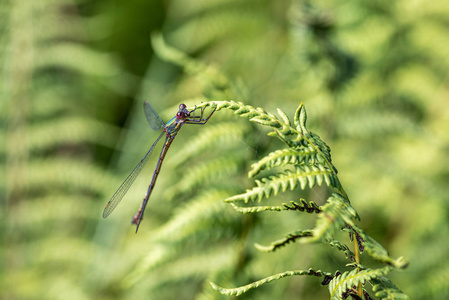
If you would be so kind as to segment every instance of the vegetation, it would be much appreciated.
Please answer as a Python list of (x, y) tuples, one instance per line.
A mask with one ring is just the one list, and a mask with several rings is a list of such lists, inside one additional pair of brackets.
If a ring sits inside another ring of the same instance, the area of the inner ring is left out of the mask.
[[(367, 290), (362, 286), (369, 281), (376, 285), (375, 291), (377, 296), (385, 299), (409, 299), (398, 288), (393, 285), (385, 275), (391, 271), (392, 267), (405, 268), (408, 264), (403, 258), (393, 259), (389, 256), (387, 251), (355, 224), (359, 217), (355, 209), (351, 206), (348, 198), (337, 176), (337, 169), (333, 166), (330, 154), (330, 149), (317, 135), (306, 128), (306, 122), (307, 116), (303, 104), (300, 105), (295, 114), (293, 127), (289, 118), (282, 110), (278, 109), (281, 120), (260, 108), (256, 109), (241, 103), (222, 101), (206, 103), (202, 107), (210, 105), (218, 110), (225, 108), (234, 110), (236, 114), (273, 129), (269, 134), (277, 136), (286, 144), (287, 148), (273, 152), (253, 165), (248, 177), (254, 177), (264, 170), (292, 166), (293, 170), (287, 170), (255, 181), (257, 186), (243, 193), (226, 199), (237, 211), (244, 213), (254, 213), (266, 211), (294, 211), (319, 214), (316, 226), (311, 230), (296, 230), (288, 234), (283, 238), (272, 243), (267, 247), (256, 245), (259, 250), (271, 252), (292, 242), (313, 243), (321, 242), (330, 245), (338, 250), (343, 251), (347, 259), (352, 262), (346, 265), (354, 270), (342, 273), (336, 270), (335, 275), (328, 272), (316, 271), (312, 269), (306, 270), (289, 271), (274, 275), (242, 287), (231, 289), (225, 289), (212, 283), (213, 288), (226, 295), (240, 295), (263, 284), (288, 276), (298, 275), (325, 276), (321, 285), (329, 285), (330, 299), (340, 299), (350, 297), (371, 299)], [(321, 207), (312, 201), (308, 202), (301, 198), (299, 203), (291, 201), (290, 206), (284, 202), (281, 206), (239, 206), (239, 203), (259, 202), (281, 193), (285, 193), (288, 189), (294, 190), (299, 186), (303, 191), (307, 187), (312, 188), (323, 183), (337, 191), (328, 197), (325, 204)], [(370, 269), (360, 264), (360, 253), (366, 250), (371, 257), (390, 266), (377, 269)], [(348, 246), (335, 239), (336, 234), (339, 230), (348, 231), (350, 240), (354, 242), (354, 252), (350, 251)]]
[[(447, 256), (449, 224), (447, 183), (449, 130), (447, 69), (449, 45), (446, 41), (449, 7), (445, 2), (333, 1), (155, 1), (114, 2), (109, 0), (93, 1), (5, 1), (0, 4), (0, 56), (2, 80), (0, 87), (0, 163), (1, 243), (0, 287), (2, 299), (180, 299), (232, 299), (225, 294), (241, 294), (238, 299), (328, 299), (330, 294), (357, 299), (361, 287), (374, 299), (448, 299), (449, 261)], [(150, 132), (142, 112), (142, 100), (149, 100), (167, 121), (182, 101), (191, 107), (216, 105), (221, 108), (205, 126), (184, 126), (171, 147), (137, 235), (130, 224), (148, 185), (155, 157), (113, 214), (105, 221), (100, 216), (108, 199), (152, 143), (155, 135)], [(237, 118), (224, 106), (256, 113), (245, 118)], [(304, 106), (310, 114), (306, 129)]]

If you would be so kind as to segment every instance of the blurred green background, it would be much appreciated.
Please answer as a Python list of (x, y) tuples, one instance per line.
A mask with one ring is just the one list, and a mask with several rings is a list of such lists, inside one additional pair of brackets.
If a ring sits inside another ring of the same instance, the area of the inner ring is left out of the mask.
[[(331, 148), (341, 182), (362, 219), (359, 225), (385, 247), (393, 257), (406, 256), (411, 262), (407, 269), (390, 274), (394, 283), (414, 299), (449, 299), (449, 220), (448, 216), (449, 144), (449, 57), (449, 1), (352, 1), (180, 0), (168, 1), (146, 0), (80, 0), (0, 1), (0, 58), (1, 68), (0, 99), (0, 197), (1, 237), (0, 294), (2, 299), (226, 299), (210, 288), (209, 280), (228, 287), (243, 285), (275, 273), (312, 267), (334, 273), (347, 263), (339, 252), (323, 245), (290, 245), (274, 253), (259, 253), (253, 243), (269, 244), (291, 230), (313, 226), (313, 216), (267, 213), (251, 216), (241, 215), (221, 201), (252, 186), (246, 174), (251, 164), (282, 145), (278, 140), (266, 136), (266, 130), (221, 110), (205, 127), (185, 126), (171, 146), (137, 236), (129, 222), (140, 204), (157, 158), (156, 154), (123, 201), (108, 219), (100, 217), (107, 201), (157, 137), (145, 121), (142, 102), (148, 99), (166, 121), (174, 114), (182, 101), (190, 105), (209, 100), (238, 100), (274, 112), (278, 106), (291, 117), (301, 101), (307, 106), (309, 128), (321, 136)], [(245, 294), (241, 299), (328, 299), (328, 292), (319, 279), (298, 277), (280, 280)], [(280, 195), (279, 203), (297, 199), (297, 193)], [(167, 45), (157, 38), (153, 48), (150, 34), (160, 31)], [(307, 196), (319, 202), (320, 193), (312, 190)], [(173, 55), (172, 46), (188, 56)]]

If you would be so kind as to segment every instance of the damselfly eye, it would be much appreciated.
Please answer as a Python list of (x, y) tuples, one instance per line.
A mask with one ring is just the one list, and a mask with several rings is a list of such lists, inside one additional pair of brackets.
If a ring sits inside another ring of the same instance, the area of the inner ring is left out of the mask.
[(184, 104), (180, 104), (179, 107), (180, 110), (185, 110), (186, 109), (186, 105)]

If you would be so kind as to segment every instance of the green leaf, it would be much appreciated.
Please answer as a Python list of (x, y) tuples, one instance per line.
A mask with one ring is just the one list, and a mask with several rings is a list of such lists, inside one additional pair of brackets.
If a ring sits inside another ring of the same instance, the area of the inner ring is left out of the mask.
[(283, 173), (256, 181), (255, 180), (257, 187), (247, 191), (245, 193), (228, 198), (224, 201), (228, 202), (243, 201), (246, 203), (250, 201), (261, 201), (265, 198), (268, 198), (272, 195), (277, 195), (280, 191), (284, 192), (288, 189), (292, 190), (299, 185), (301, 189), (305, 189), (307, 187), (311, 188), (317, 184), (320, 185), (324, 182), (329, 186), (336, 186), (338, 180), (332, 171), (321, 166), (297, 166), (295, 171), (287, 170)]
[(411, 299), (405, 294), (391, 282), (388, 278), (384, 276), (381, 276), (377, 278), (373, 278), (370, 280), (373, 285), (373, 291), (375, 292), (375, 296), (380, 298), (383, 300), (406, 300)]
[(277, 111), (279, 115), (283, 121), (286, 125), (291, 126), (291, 123), (287, 115), (282, 110), (278, 108)]
[(308, 239), (304, 239), (304, 242), (315, 242), (321, 240), (329, 239), (333, 239), (334, 234), (339, 231), (347, 224), (353, 224), (353, 222), (357, 217), (357, 213), (353, 207), (349, 203), (345, 198), (338, 194), (334, 194), (327, 199), (327, 204), (321, 207), (323, 212), (318, 215), (318, 219), (316, 225), (314, 229), (314, 234), (312, 238)]
[(243, 207), (239, 206), (232, 202), (230, 202), (231, 206), (237, 211), (246, 214), (267, 211), (277, 211), (279, 212), (284, 210), (288, 210), (292, 211), (292, 210), (310, 213), (320, 213), (321, 211), (320, 207), (312, 201), (308, 202), (303, 199), (300, 199), (300, 204), (294, 201), (290, 201), (291, 206), (285, 203), (282, 204), (282, 206), (261, 206)]
[(296, 230), (296, 231), (289, 233), (283, 238), (277, 241), (271, 243), (270, 246), (264, 246), (256, 243), (255, 246), (258, 250), (266, 252), (273, 252), (281, 247), (286, 245), (291, 242), (295, 242), (298, 239), (306, 237), (310, 237), (313, 235), (313, 231), (309, 230)]
[(296, 111), (294, 119), (294, 123), (296, 127), (296, 129), (304, 135), (308, 133), (308, 131), (306, 127), (307, 114), (306, 113), (305, 108), (303, 103), (302, 102)]
[(252, 170), (247, 174), (250, 178), (255, 176), (259, 174), (262, 170), (269, 170), (275, 167), (279, 167), (287, 165), (312, 164), (317, 160), (316, 157), (317, 151), (312, 148), (304, 147), (299, 149), (289, 148), (275, 151), (271, 153), (252, 165)]
[(360, 271), (359, 269), (355, 269), (349, 272), (345, 272), (333, 278), (329, 284), (329, 290), (331, 298), (332, 299), (338, 300), (342, 299), (342, 295), (349, 289), (356, 287), (360, 284), (364, 285), (368, 281), (374, 278), (380, 277), (386, 275), (391, 271), (391, 267), (385, 267), (380, 269), (368, 269)]
[(370, 256), (378, 261), (382, 262), (395, 267), (396, 268), (406, 268), (409, 264), (407, 260), (403, 257), (399, 257), (398, 259), (394, 259), (390, 257), (388, 252), (385, 248), (372, 238), (368, 235), (360, 228), (353, 224), (352, 226), (357, 233), (359, 234), (363, 241), (362, 242), (364, 249)]
[(326, 239), (326, 240), (332, 248), (333, 247), (334, 247), (341, 251), (343, 251), (346, 257), (347, 258), (353, 260), (354, 260), (355, 254), (350, 250), (348, 246), (336, 240)]
[(262, 285), (282, 278), (297, 275), (304, 276), (314, 276), (318, 277), (325, 276), (331, 276), (331, 273), (323, 272), (319, 270), (315, 272), (312, 268), (308, 270), (304, 270), (288, 271), (270, 276), (260, 280), (247, 285), (236, 288), (229, 288), (231, 289), (221, 287), (212, 282), (211, 281), (212, 288), (218, 291), (224, 295), (234, 296), (238, 296), (250, 290), (258, 287)]

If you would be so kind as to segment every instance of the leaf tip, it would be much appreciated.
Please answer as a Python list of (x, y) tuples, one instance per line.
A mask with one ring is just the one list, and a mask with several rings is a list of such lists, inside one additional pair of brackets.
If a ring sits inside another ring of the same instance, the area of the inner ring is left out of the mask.
[(270, 252), (274, 249), (273, 248), (272, 246), (266, 246), (256, 243), (254, 243), (254, 247), (258, 250), (264, 252)]

